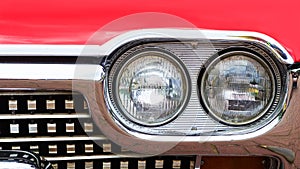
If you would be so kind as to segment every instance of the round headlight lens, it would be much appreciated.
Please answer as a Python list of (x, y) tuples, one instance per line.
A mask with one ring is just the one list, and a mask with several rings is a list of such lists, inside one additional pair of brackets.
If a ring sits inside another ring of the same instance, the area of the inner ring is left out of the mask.
[(184, 105), (187, 103), (188, 93), (188, 77), (187, 72), (183, 67), (181, 62), (173, 54), (154, 49), (144, 49), (144, 50), (132, 53), (120, 58), (118, 64), (112, 68), (114, 73), (112, 88), (114, 100), (116, 101), (116, 105), (121, 113), (134, 122), (144, 125), (159, 125), (170, 120), (183, 110)]
[(227, 124), (234, 125), (242, 125), (251, 123), (263, 116), (271, 104), (275, 94), (275, 84), (273, 75), (268, 65), (257, 55), (248, 52), (244, 52), (230, 52), (222, 55), (212, 61), (206, 68), (201, 83), (201, 94), (203, 103), (210, 113), (213, 116), (218, 120)]

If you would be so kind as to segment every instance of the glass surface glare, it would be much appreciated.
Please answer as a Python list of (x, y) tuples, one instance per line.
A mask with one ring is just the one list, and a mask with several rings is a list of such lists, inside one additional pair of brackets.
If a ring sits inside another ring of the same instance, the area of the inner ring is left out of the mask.
[(259, 57), (247, 52), (233, 52), (219, 57), (222, 59), (215, 59), (208, 67), (204, 76), (204, 80), (202, 82), (202, 94), (204, 102), (212, 114), (214, 116), (219, 120), (225, 123), (235, 125), (239, 125), (251, 123), (261, 117), (266, 111), (272, 101), (274, 90), (274, 81), (272, 74), (265, 63)]
[(171, 56), (166, 53), (155, 51), (146, 51), (134, 55), (124, 62), (119, 72), (116, 80), (117, 100), (119, 100), (123, 113), (130, 119), (140, 124), (147, 125), (155, 125), (163, 123), (171, 119), (181, 111), (182, 106), (185, 103), (187, 94), (187, 82), (185, 74), (180, 64)]

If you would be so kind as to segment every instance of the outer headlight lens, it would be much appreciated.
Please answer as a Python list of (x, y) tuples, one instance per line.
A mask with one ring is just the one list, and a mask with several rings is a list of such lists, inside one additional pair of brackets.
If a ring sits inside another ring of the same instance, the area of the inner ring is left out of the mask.
[(202, 100), (205, 106), (209, 111), (211, 115), (221, 122), (232, 125), (241, 125), (248, 124), (258, 119), (264, 115), (272, 103), (275, 93), (275, 84), (273, 75), (268, 65), (258, 56), (248, 52), (231, 52), (222, 55), (215, 59), (207, 66), (202, 79), (200, 89), (201, 87), (201, 94)]
[(187, 72), (183, 67), (183, 65), (178, 58), (170, 53), (153, 48), (139, 50), (129, 54), (122, 55), (114, 65), (111, 72), (110, 76), (113, 76), (112, 92), (113, 99), (116, 103), (115, 105), (123, 115), (132, 121), (144, 125), (159, 125), (171, 120), (182, 111), (187, 102), (189, 90), (188, 83), (189, 85)]

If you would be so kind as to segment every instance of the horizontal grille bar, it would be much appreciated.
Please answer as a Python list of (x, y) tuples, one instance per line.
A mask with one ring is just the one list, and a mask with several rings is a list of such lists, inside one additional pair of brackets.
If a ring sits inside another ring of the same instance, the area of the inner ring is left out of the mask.
[(46, 157), (45, 158), (49, 161), (67, 161), (88, 160), (102, 160), (109, 159), (124, 158), (124, 156), (118, 155), (92, 155), (88, 156), (65, 156), (49, 157), (50, 156)]
[(67, 136), (86, 135), (87, 132), (91, 135), (95, 135), (91, 132), (97, 132), (98, 136), (101, 132), (95, 127), (90, 119), (82, 119), (78, 120), (77, 118), (70, 118), (69, 119), (67, 115), (65, 119), (37, 119), (31, 118), (33, 119), (4, 120), (0, 120), (0, 135), (2, 138), (7, 137), (25, 137), (32, 136), (30, 137), (53, 136)]
[(107, 140), (107, 138), (103, 136), (86, 136), (87, 135), (83, 136), (67, 137), (34, 137), (30, 137), (12, 138), (6, 138), (8, 137), (1, 138), (1, 142), (4, 143), (8, 143), (13, 142), (17, 143), (28, 142), (40, 142), (63, 141), (72, 141), (76, 140), (80, 141), (93, 140)]
[(21, 92), (15, 95), (0, 95), (0, 115), (30, 114), (33, 115), (36, 113), (53, 113), (57, 114), (62, 113), (75, 113), (75, 109), (78, 112), (84, 112), (88, 115), (87, 104), (82, 95), (71, 93), (67, 95), (65, 93), (61, 94), (56, 93), (52, 95), (52, 93), (44, 93), (42, 96), (39, 92), (36, 96), (35, 94), (30, 95), (26, 92)]
[(66, 113), (51, 114), (47, 113), (44, 114), (40, 113), (36, 113), (33, 115), (20, 114), (16, 115), (2, 115), (0, 116), (0, 120), (10, 120), (15, 119), (13, 120), (24, 119), (61, 119), (78, 118), (90, 118), (90, 115), (85, 113), (68, 114)]
[(77, 156), (87, 156), (96, 155), (100, 156), (105, 155), (112, 155), (112, 152), (121, 153), (121, 148), (107, 140), (101, 140), (103, 139), (97, 140), (80, 140), (80, 138), (77, 140), (71, 140), (69, 139), (64, 141), (60, 140), (59, 141), (53, 140), (37, 142), (21, 142), (23, 143), (15, 142), (8, 142), (4, 144), (0, 147), (4, 150), (16, 150), (31, 151), (36, 153), (42, 156), (55, 157), (61, 157), (66, 156), (72, 158), (70, 157)]
[[(93, 156), (89, 159), (85, 159), (84, 157), (80, 157), (73, 158), (65, 157), (63, 161), (55, 162), (56, 158), (48, 158), (52, 163), (55, 169), (67, 169), (65, 168), (72, 169), (112, 169), (153, 169), (157, 168), (162, 169), (195, 169), (195, 156), (164, 156), (144, 158), (126, 158), (118, 156), (113, 155), (111, 156), (103, 156), (101, 157)], [(82, 159), (84, 160), (79, 160)]]

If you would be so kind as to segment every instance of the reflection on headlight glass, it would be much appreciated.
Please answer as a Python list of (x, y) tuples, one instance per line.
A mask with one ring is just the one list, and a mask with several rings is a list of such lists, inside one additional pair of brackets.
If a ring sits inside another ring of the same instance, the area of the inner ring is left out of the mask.
[(250, 57), (240, 54), (228, 57), (221, 60), (208, 68), (208, 74), (204, 82), (203, 96), (204, 94), (206, 103), (215, 116), (222, 121), (232, 124), (238, 124), (247, 123), (251, 121), (262, 114), (270, 102), (273, 91), (270, 71), (261, 63)]
[(161, 123), (167, 121), (177, 113), (182, 105), (186, 97), (186, 93), (185, 93), (187, 84), (182, 70), (178, 64), (167, 55), (159, 53), (146, 52), (136, 56), (125, 63), (119, 73), (118, 80), (118, 98), (121, 103), (126, 115), (130, 118), (139, 123), (148, 125)]

